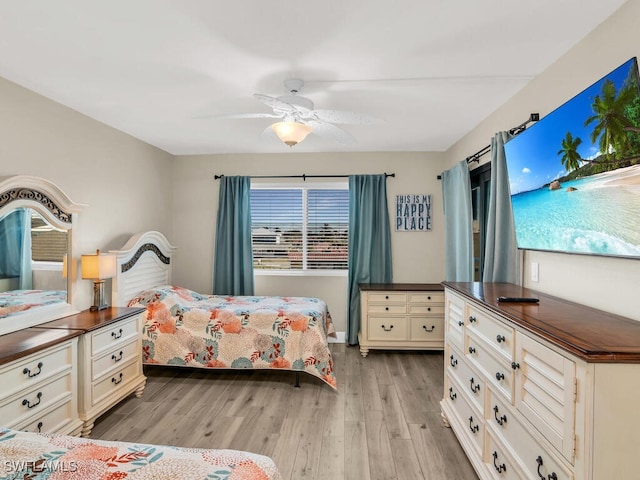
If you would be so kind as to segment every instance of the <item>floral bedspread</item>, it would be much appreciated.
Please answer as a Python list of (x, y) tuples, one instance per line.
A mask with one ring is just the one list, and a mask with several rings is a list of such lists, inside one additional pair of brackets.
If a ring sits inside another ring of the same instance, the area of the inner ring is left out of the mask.
[(0, 427), (0, 479), (75, 480), (159, 479), (272, 480), (282, 480), (274, 462), (269, 457), (241, 451), (185, 448), (104, 441), (61, 435), (52, 435), (21, 432)]
[(336, 381), (333, 369), (333, 361), (327, 343), (327, 335), (335, 336), (335, 330), (325, 302), (316, 298), (294, 297), (203, 295), (181, 287), (165, 286), (143, 292), (129, 302), (129, 306), (141, 306), (147, 309), (143, 325), (143, 362), (147, 364), (177, 365), (206, 368), (247, 369), (275, 368), (306, 372), (319, 378), (336, 389)]
[(55, 303), (66, 302), (67, 294), (66, 290), (10, 290), (12, 291), (0, 292), (0, 318), (4, 318), (32, 308)]

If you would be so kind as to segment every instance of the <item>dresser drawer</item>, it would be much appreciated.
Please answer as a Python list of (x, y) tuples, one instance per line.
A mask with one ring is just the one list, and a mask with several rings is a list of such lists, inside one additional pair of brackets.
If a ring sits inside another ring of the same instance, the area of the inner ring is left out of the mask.
[(118, 397), (120, 390), (125, 389), (130, 381), (140, 379), (139, 373), (141, 359), (134, 362), (124, 365), (118, 370), (112, 372), (94, 384), (91, 389), (92, 405), (96, 404), (108, 396)]
[(11, 363), (0, 369), (0, 402), (3, 398), (7, 398), (16, 392), (24, 390), (61, 372), (72, 368), (74, 350), (71, 343), (67, 342), (58, 345)]
[(450, 377), (446, 378), (448, 396), (445, 401), (449, 402), (463, 426), (464, 433), (472, 439), (476, 454), (481, 455), (483, 448), (485, 432), (485, 424), (483, 416), (474, 408), (467, 398), (463, 387)]
[(444, 305), (444, 292), (408, 292), (408, 299), (409, 303), (419, 303), (440, 304)]
[(459, 383), (461, 388), (466, 392), (475, 405), (475, 408), (479, 411), (484, 411), (484, 402), (486, 385), (482, 374), (475, 371), (470, 367), (465, 359), (458, 354), (455, 350), (449, 349), (449, 353), (447, 364), (447, 370), (452, 377)]
[(513, 414), (513, 410), (508, 405), (504, 403), (500, 397), (490, 390), (489, 408), (487, 412), (489, 416), (487, 420), (493, 430), (504, 439), (504, 443), (510, 446), (521, 466), (534, 479), (539, 469), (540, 473), (544, 474), (544, 478), (555, 478), (549, 475), (555, 473), (557, 480), (573, 479), (572, 469), (565, 466), (550, 452), (552, 447), (544, 447), (541, 442), (533, 437), (530, 432), (531, 427), (525, 426), (518, 415)]
[(407, 299), (406, 292), (368, 292), (367, 295), (368, 303), (398, 303), (405, 304)]
[(368, 339), (376, 341), (388, 341), (386, 340), (396, 341), (407, 340), (409, 332), (407, 317), (388, 317), (370, 316), (368, 319)]
[(405, 314), (407, 309), (405, 304), (396, 305), (396, 304), (379, 305), (377, 304), (370, 304), (368, 307), (368, 312), (375, 314)]
[(115, 349), (109, 350), (107, 353), (95, 358), (92, 362), (92, 380), (96, 380), (110, 370), (119, 368), (119, 366), (129, 362), (133, 359), (140, 356), (140, 351), (138, 342), (136, 340), (124, 345), (117, 345)]
[(533, 478), (525, 475), (514, 458), (509, 454), (507, 449), (493, 436), (491, 431), (488, 428), (488, 435), (486, 436), (487, 446), (486, 456), (484, 460), (491, 477), (497, 480), (525, 480)]
[(489, 382), (492, 384), (502, 393), (509, 403), (513, 403), (514, 385), (514, 373), (513, 368), (502, 359), (496, 357), (494, 351), (483, 341), (474, 336), (470, 332), (468, 336), (468, 345), (466, 354), (472, 363), (487, 376)]
[(444, 338), (444, 325), (441, 317), (410, 317), (409, 321), (410, 323), (410, 339), (417, 341), (435, 341), (442, 342)]
[(75, 418), (75, 411), (73, 401), (70, 399), (42, 415), (37, 415), (26, 424), (18, 428), (23, 431), (41, 433), (62, 433), (67, 425)]
[(74, 378), (71, 371), (65, 375), (42, 382), (34, 388), (26, 390), (0, 406), (0, 423), (4, 426), (11, 427), (34, 418), (49, 407), (65, 398), (71, 398), (73, 393)]
[(91, 355), (97, 355), (108, 349), (115, 348), (120, 345), (127, 343), (138, 336), (138, 315), (131, 317), (104, 327), (90, 334), (91, 348)]
[(409, 304), (408, 306), (409, 314), (419, 314), (439, 316), (442, 317), (444, 314), (444, 305), (415, 304)]
[(503, 356), (509, 364), (513, 361), (515, 342), (515, 334), (514, 329), (499, 321), (493, 318), (488, 314), (477, 309), (470, 305), (467, 310), (468, 318), (467, 329), (473, 332), (484, 340), (499, 354)]

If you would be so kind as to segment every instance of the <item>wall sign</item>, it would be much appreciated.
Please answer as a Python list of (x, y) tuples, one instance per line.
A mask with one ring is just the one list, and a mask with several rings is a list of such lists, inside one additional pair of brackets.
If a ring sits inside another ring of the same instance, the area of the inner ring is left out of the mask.
[(396, 231), (426, 231), (431, 230), (431, 195), (396, 195)]

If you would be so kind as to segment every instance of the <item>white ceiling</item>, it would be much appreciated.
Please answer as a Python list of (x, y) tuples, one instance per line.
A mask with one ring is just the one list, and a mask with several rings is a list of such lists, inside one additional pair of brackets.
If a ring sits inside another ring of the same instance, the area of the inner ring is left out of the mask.
[(253, 97), (253, 92), (274, 96), (285, 94), (283, 81), (294, 76), (306, 81), (302, 93), (314, 101), (316, 108), (346, 110), (367, 113), (385, 121), (378, 125), (344, 126), (358, 141), (350, 147), (312, 135), (292, 149), (301, 152), (372, 151), (445, 151), (621, 6), (625, 0), (331, 0), (315, 1), (293, 0), (55, 0), (0, 0), (0, 76), (173, 154), (288, 152), (290, 148), (278, 141), (266, 142), (260, 137), (270, 119), (244, 119), (194, 118), (209, 115), (272, 111)]

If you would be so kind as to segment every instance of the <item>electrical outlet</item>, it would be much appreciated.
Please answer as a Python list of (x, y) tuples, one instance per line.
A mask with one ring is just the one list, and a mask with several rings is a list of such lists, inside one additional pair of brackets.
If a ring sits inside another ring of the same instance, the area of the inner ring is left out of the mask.
[(534, 282), (538, 282), (539, 280), (539, 264), (536, 262), (531, 262), (531, 281)]

